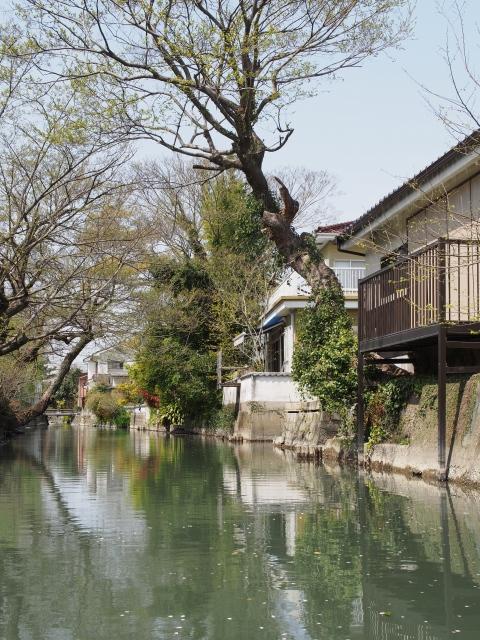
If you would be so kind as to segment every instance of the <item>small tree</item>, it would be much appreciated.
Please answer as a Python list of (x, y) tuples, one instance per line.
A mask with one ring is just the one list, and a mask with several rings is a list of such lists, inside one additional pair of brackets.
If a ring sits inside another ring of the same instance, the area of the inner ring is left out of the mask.
[(97, 387), (90, 391), (86, 400), (86, 408), (93, 413), (101, 425), (114, 425), (123, 428), (129, 427), (130, 419), (128, 412), (122, 404), (119, 395), (109, 389), (104, 389)]
[(137, 221), (132, 216), (131, 188), (126, 183), (124, 166), (130, 155), (127, 148), (117, 137), (105, 133), (100, 126), (87, 125), (84, 118), (83, 95), (79, 87), (72, 84), (62, 89), (39, 87), (39, 75), (34, 63), (35, 54), (28, 55), (18, 30), (2, 30), (0, 37), (0, 358), (13, 358), (25, 364), (54, 359), (57, 365), (54, 376), (30, 405), (15, 406), (17, 422), (25, 422), (44, 411), (53, 396), (58, 390), (71, 365), (88, 343), (113, 328), (109, 309), (116, 307), (115, 326), (124, 315), (118, 308), (125, 304), (142, 248), (142, 230), (139, 217)]

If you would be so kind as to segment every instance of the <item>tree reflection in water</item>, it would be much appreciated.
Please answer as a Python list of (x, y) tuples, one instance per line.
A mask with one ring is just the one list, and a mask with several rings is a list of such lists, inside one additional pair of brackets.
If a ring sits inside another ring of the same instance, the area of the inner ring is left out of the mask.
[(462, 638), (477, 638), (479, 625), (480, 543), (479, 493), (453, 488), (448, 489), (397, 476), (360, 476), (351, 470), (303, 464), (267, 445), (229, 445), (199, 439), (167, 438), (155, 434), (54, 428), (15, 441), (0, 453), (0, 639), (109, 638), (279, 639), (444, 639), (458, 632)]

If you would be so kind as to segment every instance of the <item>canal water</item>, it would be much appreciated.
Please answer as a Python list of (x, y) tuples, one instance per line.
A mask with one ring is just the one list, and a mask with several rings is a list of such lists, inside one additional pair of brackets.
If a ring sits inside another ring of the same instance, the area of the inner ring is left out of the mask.
[(480, 494), (453, 487), (449, 490), (399, 476), (359, 476), (352, 470), (301, 463), (269, 445), (233, 445), (197, 438), (169, 438), (146, 432), (122, 432), (57, 427), (23, 436), (0, 450), (0, 639), (5, 640), (99, 640), (148, 639), (249, 640), (445, 639), (453, 636), (477, 640), (480, 636)]

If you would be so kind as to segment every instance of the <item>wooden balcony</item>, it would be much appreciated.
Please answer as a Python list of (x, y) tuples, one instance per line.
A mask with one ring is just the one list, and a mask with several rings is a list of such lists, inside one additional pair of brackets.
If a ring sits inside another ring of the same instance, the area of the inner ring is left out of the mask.
[[(382, 356), (372, 361), (376, 364), (399, 362), (389, 352), (404, 353), (403, 362), (412, 362), (415, 368), (428, 368), (437, 375), (438, 397), (438, 478), (448, 479), (450, 454), (447, 450), (447, 407), (446, 384), (448, 375), (480, 373), (480, 241), (441, 238), (397, 262), (359, 281), (359, 342), (357, 411), (358, 449), (363, 453), (364, 431), (364, 370), (366, 354), (375, 351)], [(453, 435), (455, 428), (454, 424), (449, 426)], [(454, 439), (451, 434), (450, 447)]]
[(446, 327), (448, 333), (467, 336), (480, 328), (480, 241), (456, 239), (439, 239), (393, 264), (359, 281), (359, 340), (361, 352), (382, 350), (435, 337), (440, 326)]

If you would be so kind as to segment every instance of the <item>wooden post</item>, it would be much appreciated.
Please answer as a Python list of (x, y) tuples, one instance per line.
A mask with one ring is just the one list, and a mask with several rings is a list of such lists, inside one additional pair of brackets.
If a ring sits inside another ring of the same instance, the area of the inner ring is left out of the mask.
[(356, 417), (357, 435), (357, 460), (359, 464), (363, 464), (364, 460), (364, 369), (364, 354), (361, 350), (361, 342), (364, 338), (365, 291), (363, 281), (360, 281), (358, 288), (358, 352), (357, 375), (357, 413)]
[(440, 480), (445, 481), (446, 479), (446, 401), (446, 328), (440, 325), (438, 335), (438, 371), (437, 375), (438, 395), (438, 463)]
[(357, 376), (358, 380), (357, 385), (357, 457), (359, 463), (363, 463), (364, 457), (364, 434), (365, 430), (364, 425), (364, 355), (360, 350), (358, 354)]
[(437, 351), (438, 367), (437, 376), (438, 398), (438, 457), (439, 477), (442, 482), (446, 480), (446, 409), (446, 371), (447, 367), (446, 356), (446, 346), (447, 338), (445, 322), (446, 316), (446, 275), (445, 271), (446, 265), (446, 246), (445, 239), (441, 238), (438, 243), (437, 280), (438, 284), (437, 295), (437, 312), (439, 325), (437, 343)]
[(221, 389), (222, 385), (222, 351), (220, 348), (217, 352), (217, 365), (216, 369), (217, 373), (217, 389)]

